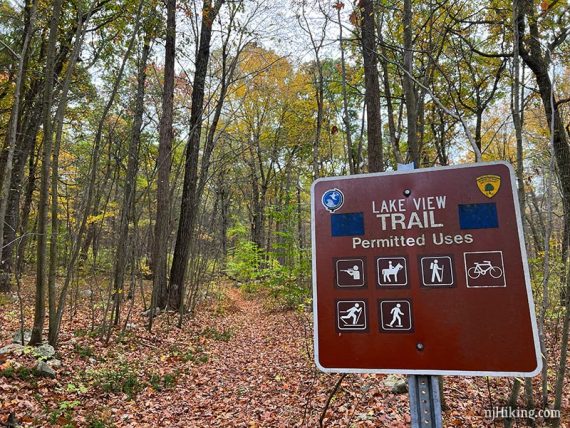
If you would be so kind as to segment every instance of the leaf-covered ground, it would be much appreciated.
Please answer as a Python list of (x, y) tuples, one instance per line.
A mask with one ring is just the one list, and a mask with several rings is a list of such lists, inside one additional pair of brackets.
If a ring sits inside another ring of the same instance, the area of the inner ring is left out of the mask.
[[(21, 355), (0, 355), (0, 424), (6, 422), (10, 413), (14, 413), (19, 423), (25, 426), (150, 427), (317, 427), (327, 399), (340, 375), (318, 373), (313, 365), (310, 313), (272, 310), (265, 299), (247, 296), (229, 284), (224, 284), (198, 312), (195, 318), (185, 322), (181, 330), (176, 327), (177, 315), (166, 313), (156, 318), (152, 333), (148, 333), (141, 305), (134, 303), (128, 323), (120, 325), (126, 331), (120, 335), (115, 330), (107, 346), (94, 321), (101, 318), (100, 306), (93, 307), (89, 294), (77, 293), (71, 314), (67, 312), (57, 356), (64, 363), (56, 371), (56, 379), (38, 377), (32, 370), (37, 361), (29, 349)], [(410, 423), (407, 394), (394, 394), (383, 383), (386, 377), (379, 375), (347, 375), (334, 396), (323, 420), (324, 426), (405, 427)], [(444, 413), (444, 425), (461, 427), (502, 426), (502, 422), (485, 419), (484, 409), (502, 405), (510, 389), (511, 379), (447, 377), (445, 381), (444, 391), (447, 408)], [(19, 327), (19, 307), (17, 300), (4, 298), (0, 302), (0, 345), (11, 343), (13, 334)], [(563, 427), (570, 422), (569, 386), (567, 385), (563, 413)], [(24, 307), (31, 308), (33, 295), (24, 293)], [(514, 426), (527, 426), (529, 421), (518, 419)], [(545, 421), (536, 419), (537, 426), (545, 426)], [(31, 320), (31, 313), (26, 311), (27, 321)]]

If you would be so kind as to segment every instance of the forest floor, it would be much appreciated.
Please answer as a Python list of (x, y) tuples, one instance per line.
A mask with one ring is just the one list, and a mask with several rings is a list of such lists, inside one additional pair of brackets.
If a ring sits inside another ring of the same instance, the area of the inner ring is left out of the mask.
[[(147, 319), (142, 312), (142, 304), (135, 303), (123, 334), (114, 333), (107, 345), (92, 321), (101, 317), (101, 305), (92, 305), (88, 294), (78, 294), (72, 303), (72, 313), (67, 313), (56, 356), (62, 363), (54, 378), (40, 377), (33, 371), (37, 360), (28, 348), (20, 355), (8, 354), (0, 355), (0, 427), (12, 412), (22, 426), (145, 427), (317, 427), (327, 400), (339, 378), (339, 374), (324, 374), (317, 371), (312, 359), (312, 336), (311, 315), (307, 312), (274, 310), (264, 298), (247, 295), (226, 282), (197, 312), (197, 316), (184, 322), (182, 330), (176, 327), (177, 314), (164, 313), (156, 317), (152, 333), (146, 330)], [(404, 427), (410, 424), (407, 394), (392, 393), (384, 375), (347, 375), (332, 400), (323, 420), (323, 426), (348, 427)], [(513, 379), (499, 378), (446, 377), (444, 385), (445, 402), (444, 426), (475, 427), (502, 427), (504, 422), (485, 418), (485, 410), (504, 405)], [(9, 344), (19, 327), (19, 301), (0, 296), (0, 347)], [(570, 385), (567, 384), (561, 426), (570, 426)], [(33, 293), (24, 287), (23, 300), (25, 308), (32, 308)], [(529, 420), (517, 419), (514, 426), (529, 426)], [(546, 426), (546, 422), (539, 418), (535, 426)], [(25, 311), (26, 321), (31, 320), (31, 312)], [(540, 380), (535, 378), (535, 392)], [(522, 396), (518, 405), (524, 407)]]

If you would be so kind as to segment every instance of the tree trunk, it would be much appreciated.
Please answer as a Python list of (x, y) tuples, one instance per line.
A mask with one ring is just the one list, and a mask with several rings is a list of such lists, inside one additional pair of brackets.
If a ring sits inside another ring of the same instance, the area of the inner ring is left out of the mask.
[(58, 300), (55, 331), (58, 332), (61, 324), (67, 293), (73, 274), (74, 268), (82, 247), (82, 241), (88, 225), (87, 222), (89, 215), (92, 211), (92, 207), (95, 191), (97, 173), (99, 168), (99, 162), (101, 146), (101, 142), (105, 120), (113, 104), (120, 85), (126, 64), (130, 56), (134, 42), (139, 31), (142, 8), (144, 0), (140, 0), (138, 5), (137, 14), (135, 18), (134, 28), (121, 64), (109, 98), (105, 105), (95, 134), (90, 168), (88, 185), (85, 200), (84, 210), (79, 219), (79, 228), (73, 242), (70, 258), (67, 265), (65, 280)]
[(59, 154), (63, 133), (63, 128), (65, 112), (67, 105), (67, 98), (71, 83), (72, 75), (82, 47), (85, 34), (85, 27), (87, 22), (91, 15), (92, 9), (85, 18), (80, 7), (77, 13), (78, 17), (78, 22), (76, 30), (75, 41), (72, 54), (68, 64), (63, 82), (60, 99), (54, 122), (56, 130), (56, 136), (52, 156), (51, 189), (52, 196), (51, 201), (51, 222), (50, 255), (48, 282), (49, 329), (48, 338), (51, 345), (56, 347), (58, 328), (56, 298), (56, 278), (58, 262), (58, 249), (57, 240), (59, 224), (58, 217), (58, 192), (59, 170)]
[(36, 288), (34, 322), (30, 341), (30, 345), (36, 345), (41, 343), (45, 314), (45, 300), (47, 240), (47, 230), (51, 153), (53, 136), (52, 134), (51, 109), (53, 101), (54, 71), (58, 27), (62, 6), (62, 0), (55, 0), (53, 4), (46, 58), (46, 68), (44, 84), (44, 92), (42, 105), (43, 129), (42, 164), (41, 172), (40, 197), (38, 211)]
[(151, 37), (147, 34), (145, 37), (138, 71), (137, 82), (137, 91), (135, 97), (135, 103), (134, 114), (131, 132), (131, 137), (128, 149), (128, 153), (127, 172), (126, 176), (118, 230), (118, 236), (115, 257), (114, 282), (114, 305), (115, 313), (114, 322), (116, 326), (119, 321), (121, 298), (124, 292), (124, 276), (128, 253), (128, 247), (129, 238), (128, 233), (129, 223), (133, 217), (133, 203), (135, 199), (136, 182), (139, 160), (139, 148), (142, 129), (144, 108), (144, 101), (146, 77), (146, 70), (150, 47)]
[(520, 66), (519, 43), (519, 37), (517, 19), (516, 2), (513, 6), (513, 31), (514, 35), (513, 50), (513, 72), (514, 76), (511, 94), (512, 98), (512, 114), (517, 146), (516, 157), (517, 159), (516, 174), (518, 186), (518, 194), (521, 213), (524, 213), (526, 200), (524, 178), (524, 164), (523, 141), (522, 133), (523, 125), (523, 114), (521, 106), (525, 106), (520, 100), (524, 101), (524, 87), (520, 83)]
[[(559, 366), (557, 371), (555, 389), (554, 410), (561, 410), (563, 394), (564, 384), (566, 377), (568, 350), (570, 323), (570, 270), (568, 270), (566, 276), (566, 285), (565, 283), (566, 298), (564, 312), (561, 342), (561, 349)], [(554, 426), (556, 427), (560, 425), (560, 418), (554, 419)]]
[[(157, 201), (157, 207), (152, 256), (153, 282), (153, 296), (151, 304), (151, 312), (156, 307), (164, 308), (168, 304), (167, 285), (167, 261), (170, 213), (170, 174), (172, 161), (171, 157), (173, 134), (173, 103), (175, 68), (176, 18), (176, 0), (168, 0), (166, 5), (167, 9), (167, 20), (164, 73), (164, 84), (162, 98), (162, 114), (159, 127), (159, 150), (157, 162), (158, 166)], [(152, 316), (149, 316), (149, 329), (152, 328)]]
[[(219, 184), (220, 205), (221, 223), (220, 234), (222, 251), (222, 255), (225, 268), (225, 261), (227, 257), (228, 252), (227, 243), (227, 233), (229, 226), (229, 213), (230, 197), (229, 192), (226, 188), (223, 182)], [(220, 181), (224, 180), (222, 178)]]
[(193, 229), (198, 209), (197, 187), (198, 175), (198, 162), (202, 124), (202, 118), (206, 76), (210, 54), (210, 45), (213, 23), (224, 0), (218, 0), (213, 6), (210, 0), (204, 0), (199, 47), (196, 60), (196, 67), (193, 84), (191, 113), (190, 120), (190, 133), (186, 149), (185, 170), (180, 216), (170, 276), (169, 289), (169, 306), (183, 311), (184, 289), (184, 281), (188, 262)]
[[(20, 219), (19, 215), (22, 179), (26, 163), (35, 146), (36, 139), (42, 119), (42, 93), (44, 85), (43, 76), (32, 73), (29, 88), (23, 96), (26, 101), (21, 107), (21, 113), (17, 116), (23, 119), (19, 121), (17, 134), (21, 141), (16, 144), (8, 204), (7, 213), (5, 217), (4, 241), (12, 245), (5, 244), (0, 264), (8, 275), (4, 275), (6, 279), (10, 279), (10, 272), (14, 266), (16, 271), (21, 271), (21, 262), (27, 240), (26, 229), (28, 216), (30, 204), (27, 197), (24, 206), (22, 218), (26, 224), (23, 228), (19, 225)], [(61, 45), (59, 51), (55, 56), (54, 77), (60, 75), (64, 66), (68, 61), (69, 45), (76, 30), (74, 30), (64, 37), (65, 41)], [(43, 63), (46, 53), (43, 43), (38, 57), (34, 59), (35, 63)], [(33, 4), (26, 0), (26, 9), (31, 11)], [(33, 190), (35, 177), (32, 177), (29, 188)], [(35, 164), (32, 160), (31, 170), (35, 170)], [(13, 259), (15, 254), (18, 258), (15, 263)], [(26, 28), (30, 25), (26, 22)], [(56, 96), (56, 91), (52, 96)], [(16, 239), (17, 231), (19, 235)]]
[(222, 48), (222, 59), (220, 89), (219, 94), (214, 111), (214, 115), (208, 130), (202, 156), (197, 190), (198, 199), (200, 198), (204, 190), (208, 178), (208, 174), (211, 163), (211, 156), (216, 145), (216, 133), (221, 116), (224, 103), (229, 87), (233, 80), (234, 75), (243, 47), (242, 45), (228, 65), (229, 52), (228, 48), (232, 33), (231, 32), (232, 24), (235, 17), (235, 11), (231, 11), (234, 12), (230, 16), (230, 24), (228, 28), (227, 38), (224, 40)]
[(265, 213), (265, 198), (262, 192), (257, 185), (254, 185), (252, 205), (252, 240), (256, 245), (258, 249), (262, 250), (265, 240), (264, 235)]
[[(6, 212), (8, 207), (8, 202), (10, 193), (14, 155), (16, 149), (18, 125), (19, 123), (20, 101), (27, 69), (28, 57), (28, 49), (34, 31), (37, 2), (34, 0), (29, 11), (23, 44), (18, 60), (18, 68), (13, 98), (14, 98), (7, 134), (7, 153), (4, 168), (0, 182), (0, 261), (3, 261), (4, 237), (4, 228)], [(4, 281), (0, 273), (0, 287), (2, 287), (2, 283), (10, 285), (10, 281)], [(3, 266), (0, 266), (1, 271), (4, 271)], [(1, 288), (0, 291), (8, 291)]]
[[(564, 212), (565, 219), (570, 215), (570, 148), (566, 131), (561, 118), (549, 73), (550, 61), (550, 54), (543, 52), (542, 42), (548, 43), (548, 51), (552, 51), (563, 42), (568, 32), (563, 32), (551, 42), (541, 39), (542, 34), (538, 27), (535, 7), (533, 0), (515, 0), (514, 5), (517, 17), (518, 33), (518, 48), (521, 56), (535, 76), (545, 112), (547, 121), (550, 127), (553, 152), (556, 162), (558, 175), (561, 183)], [(566, 313), (563, 337), (566, 333), (566, 343), (562, 343), (563, 353), (567, 352), (568, 329), (568, 310)], [(557, 385), (561, 374), (563, 379), (566, 367), (565, 355), (564, 360), (560, 360), (560, 368), (558, 372)], [(560, 410), (561, 400), (554, 403), (556, 409)], [(528, 21), (529, 37), (525, 37), (526, 25)], [(546, 401), (542, 405), (547, 406)]]
[[(12, 170), (12, 174), (6, 214), (4, 218), (5, 223), (4, 234), (4, 249), (0, 264), (0, 290), (9, 291), (11, 282), (11, 275), (14, 265), (14, 255), (18, 253), (21, 246), (26, 237), (21, 234), (17, 237), (17, 233), (20, 228), (20, 199), (22, 191), (22, 183), (27, 160), (33, 151), (39, 129), (41, 117), (41, 109), (36, 107), (35, 102), (31, 101), (25, 108), (26, 112), (22, 117), (19, 133), (21, 140), (16, 146), (14, 157), (14, 165)], [(39, 81), (36, 81), (35, 88), (29, 91), (28, 95), (33, 99), (39, 91)]]
[[(19, 242), (18, 240), (17, 253), (15, 267), (15, 274), (20, 275), (23, 270), (25, 256), (25, 251), (28, 240), (28, 232), (27, 232), (33, 198), (33, 194), (35, 189), (37, 164), (37, 157), (34, 150), (32, 150), (28, 162), (28, 178), (25, 191), (25, 196), (18, 226)], [(35, 132), (32, 138), (33, 142), (32, 145), (34, 145), (36, 139), (39, 125), (34, 128)], [(17, 211), (19, 208), (19, 203), (16, 207)]]
[(403, 163), (399, 145), (399, 137), (396, 130), (396, 124), (394, 119), (393, 98), (390, 84), (390, 80), (388, 68), (387, 54), (381, 31), (379, 27), (378, 35), (382, 54), (380, 58), (380, 64), (382, 69), (384, 90), (386, 99), (386, 105), (388, 118), (389, 136), (390, 142), (396, 163)]
[[(560, 178), (565, 211), (570, 210), (570, 148), (567, 135), (553, 91), (552, 83), (549, 74), (549, 61), (542, 52), (540, 32), (537, 25), (533, 0), (516, 0), (515, 4), (518, 10), (519, 48), (521, 56), (527, 65), (535, 75), (547, 120), (552, 132), (552, 142), (557, 165), (557, 172)], [(529, 37), (524, 37), (525, 31), (525, 16), (529, 22)], [(528, 49), (526, 43), (530, 44)]]
[[(519, 33), (518, 32), (516, 2), (513, 6), (513, 34), (514, 38), (513, 43), (513, 82), (511, 90), (512, 110), (513, 126), (514, 124), (517, 147), (516, 155), (517, 157), (516, 174), (518, 187), (518, 193), (521, 215), (524, 216), (525, 210), (525, 190), (523, 162), (524, 162), (523, 143), (522, 131), (523, 127), (523, 116), (521, 108), (521, 99), (524, 100), (521, 90), (520, 79)], [(515, 407), (521, 385), (520, 378), (514, 378), (514, 381), (508, 406)], [(525, 391), (527, 391), (527, 395), (532, 394), (532, 383), (529, 378), (525, 378)], [(505, 428), (511, 428), (513, 420), (508, 417), (505, 421)], [(479, 139), (479, 149), (481, 147)]]
[(299, 280), (300, 284), (303, 282), (304, 278), (302, 266), (304, 258), (305, 241), (304, 237), (302, 208), (301, 189), (301, 185), (297, 182), (296, 191), (296, 209), (297, 219), (296, 217), (297, 225), (297, 234), (298, 256), (297, 265), (301, 273), (299, 276)]
[(365, 81), (365, 96), (367, 127), (368, 155), (368, 172), (382, 172), (384, 168), (381, 126), (380, 91), (376, 54), (375, 49), (375, 24), (373, 6), (372, 0), (362, 0), (360, 3), (362, 19), (361, 42), (362, 46)]
[(341, 57), (341, 79), (343, 103), (343, 121), (345, 130), (349, 168), (350, 174), (355, 174), (359, 172), (360, 160), (355, 157), (355, 154), (352, 139), (349, 112), (346, 78), (346, 71), (345, 54), (343, 40), (343, 35), (342, 31), (343, 29), (340, 12), (342, 7), (338, 5), (337, 7), (337, 17), (339, 25), (339, 41)]
[[(570, 217), (566, 213), (563, 218), (564, 223), (561, 247), (561, 266), (567, 266), (568, 260), (568, 255), (570, 247)], [(566, 299), (568, 299), (567, 288), (563, 286), (560, 293), (560, 301), (563, 306), (565, 305)], [(560, 276), (560, 284), (566, 284), (566, 277), (567, 273), (565, 269), (563, 269)], [(566, 212), (570, 211), (570, 210), (566, 210)]]
[(419, 145), (417, 137), (417, 125), (416, 94), (412, 77), (413, 69), (413, 54), (412, 5), (411, 0), (404, 0), (404, 11), (403, 15), (404, 35), (404, 68), (406, 72), (403, 76), (403, 87), (405, 100), (407, 125), (408, 147), (409, 160), (413, 162), (416, 168), (420, 167), (420, 160)]
[(322, 132), (324, 100), (324, 86), (322, 69), (322, 65), (318, 55), (318, 51), (316, 51), (316, 57), (317, 77), (315, 82), (316, 86), (315, 91), (315, 99), (317, 106), (317, 111), (315, 135), (313, 142), (312, 158), (313, 170), (313, 179), (315, 180), (320, 176), (319, 167), (319, 160), (320, 158), (319, 153), (321, 134)]

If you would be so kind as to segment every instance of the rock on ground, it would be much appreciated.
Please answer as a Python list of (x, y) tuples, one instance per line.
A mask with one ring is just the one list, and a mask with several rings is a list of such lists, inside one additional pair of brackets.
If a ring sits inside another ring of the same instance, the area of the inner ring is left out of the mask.
[(13, 343), (8, 345), (1, 348), (0, 349), (0, 355), (11, 353), (13, 353), (19, 355), (23, 352), (24, 347), (20, 344)]
[(34, 354), (38, 357), (42, 357), (47, 359), (51, 359), (55, 354), (55, 350), (52, 345), (46, 344), (42, 344), (34, 349)]
[(37, 365), (36, 367), (36, 371), (37, 371), (39, 375), (47, 377), (55, 378), (56, 373), (55, 372), (53, 368), (45, 362), (40, 360)]
[[(16, 331), (13, 337), (13, 343), (16, 343), (21, 344), (22, 342), (22, 330), (17, 330), (19, 331)], [(24, 344), (26, 344), (30, 341), (31, 337), (31, 331), (29, 330), (24, 330), (23, 332), (24, 340)]]
[(390, 375), (382, 382), (385, 386), (390, 388), (391, 392), (395, 394), (402, 394), (408, 392), (408, 387), (406, 378), (398, 375)]
[(55, 368), (59, 368), (63, 365), (62, 364), (61, 360), (57, 359), (52, 359), (48, 361), (47, 362), (47, 363), (50, 367)]

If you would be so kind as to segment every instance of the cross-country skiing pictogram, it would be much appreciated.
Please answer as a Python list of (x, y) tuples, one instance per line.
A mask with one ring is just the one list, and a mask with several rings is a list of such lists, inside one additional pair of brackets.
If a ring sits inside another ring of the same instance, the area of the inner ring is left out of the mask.
[(342, 300), (337, 302), (337, 326), (340, 331), (351, 331), (366, 330), (367, 326), (366, 301), (361, 300)]

